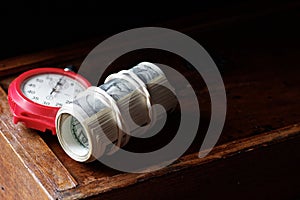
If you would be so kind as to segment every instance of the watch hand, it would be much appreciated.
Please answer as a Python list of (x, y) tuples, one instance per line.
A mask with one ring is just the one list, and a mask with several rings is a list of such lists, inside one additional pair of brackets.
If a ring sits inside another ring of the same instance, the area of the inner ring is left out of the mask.
[(52, 89), (52, 91), (50, 93), (51, 96), (53, 92), (57, 90), (57, 86), (60, 85), (62, 85), (61, 82), (64, 76), (63, 75)]
[(54, 87), (50, 93), (51, 96), (52, 94), (56, 89)]

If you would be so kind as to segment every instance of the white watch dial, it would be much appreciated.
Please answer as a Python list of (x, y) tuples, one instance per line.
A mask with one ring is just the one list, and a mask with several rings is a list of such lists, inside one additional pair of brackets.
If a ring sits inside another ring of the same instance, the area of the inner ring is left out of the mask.
[(68, 76), (59, 74), (51, 73), (45, 74), (40, 74), (29, 78), (25, 80), (21, 87), (21, 89), (24, 95), (31, 100), (39, 104), (46, 105), (44, 106), (60, 107), (64, 104), (71, 103), (74, 97), (75, 96), (86, 89), (86, 87), (76, 80)]

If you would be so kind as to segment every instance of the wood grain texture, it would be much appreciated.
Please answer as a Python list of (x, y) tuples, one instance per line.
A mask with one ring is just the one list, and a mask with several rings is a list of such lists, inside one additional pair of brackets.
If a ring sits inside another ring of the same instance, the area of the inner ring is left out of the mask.
[[(101, 178), (87, 184), (82, 184), (78, 187), (63, 192), (63, 196), (67, 199), (84, 198), (90, 196), (103, 195), (107, 198), (116, 199), (123, 197), (125, 199), (138, 199), (143, 198), (148, 199), (152, 199), (159, 196), (160, 198), (165, 197), (173, 193), (172, 197), (176, 197), (177, 194), (184, 196), (186, 195), (192, 197), (198, 192), (194, 191), (194, 194), (190, 194), (186, 192), (178, 193), (175, 189), (185, 188), (190, 187), (191, 190), (196, 190), (207, 186), (203, 185), (185, 185), (188, 184), (192, 184), (188, 180), (195, 176), (192, 172), (196, 173), (198, 178), (204, 176), (209, 176), (203, 173), (196, 167), (210, 165), (213, 166), (219, 170), (223, 170), (221, 166), (219, 166), (220, 162), (226, 163), (226, 160), (235, 160), (238, 164), (241, 155), (245, 156), (249, 153), (254, 152), (261, 151), (265, 148), (278, 144), (284, 143), (283, 146), (288, 145), (288, 142), (296, 138), (297, 141), (300, 141), (300, 124), (296, 124), (256, 136), (235, 141), (218, 146), (207, 156), (203, 158), (199, 158), (197, 153), (192, 154), (182, 157), (175, 163), (170, 166), (158, 171), (152, 173), (136, 174), (123, 174), (117, 175), (107, 178)], [(159, 187), (161, 187), (160, 192), (152, 192)], [(176, 184), (173, 189), (169, 183)], [(153, 178), (157, 178), (162, 177), (158, 180), (153, 180)], [(186, 182), (182, 180), (182, 176), (186, 179)], [(293, 192), (296, 192), (295, 187), (293, 187)], [(279, 161), (284, 158), (278, 158), (278, 163)], [(182, 175), (175, 175), (174, 173), (178, 173)], [(119, 190), (122, 188), (126, 188), (126, 190)], [(157, 184), (153, 185), (152, 180)], [(180, 177), (181, 181), (176, 180)], [(254, 182), (250, 184), (259, 184)], [(228, 188), (225, 184), (223, 187)], [(217, 178), (213, 174), (212, 177)], [(164, 194), (165, 190), (169, 190)], [(207, 197), (210, 195), (206, 193)], [(254, 159), (253, 162), (257, 162)]]
[(0, 79), (8, 76), (12, 76), (12, 74), (17, 74), (26, 70), (38, 67), (64, 66), (67, 64), (72, 64), (78, 60), (82, 61), (87, 54), (97, 43), (93, 40), (88, 40), (84, 42), (80, 42), (76, 44), (63, 47), (55, 49), (48, 49), (37, 53), (24, 55), (13, 58), (9, 58), (0, 61)]
[[(147, 184), (141, 188), (147, 187), (146, 192), (158, 187), (151, 181), (155, 178), (163, 177), (163, 182), (168, 181), (174, 184), (172, 187), (179, 188), (184, 187), (193, 176), (191, 172), (196, 170), (198, 166), (205, 165), (219, 161), (225, 162), (226, 160), (239, 159), (240, 155), (244, 155), (253, 151), (261, 151), (261, 149), (281, 143), (287, 143), (300, 135), (300, 125), (297, 124), (262, 134), (256, 136), (235, 141), (216, 147), (209, 155), (204, 158), (198, 158), (198, 153), (196, 153), (184, 156), (171, 166), (152, 173), (138, 174), (117, 173), (112, 175), (102, 173), (107, 176), (97, 177), (92, 175), (101, 169), (92, 168), (99, 165), (95, 163), (91, 164), (82, 164), (76, 163), (69, 170), (71, 174), (78, 170), (78, 165), (82, 168), (80, 173), (89, 172), (83, 175), (87, 178), (76, 187), (73, 179), (71, 186), (59, 187), (53, 183), (57, 182), (57, 178), (65, 183), (71, 176), (63, 177), (69, 173), (61, 169), (60, 163), (54, 163), (55, 157), (45, 145), (37, 133), (26, 129), (21, 125), (17, 125), (15, 129), (10, 120), (10, 115), (7, 108), (2, 105), (1, 108), (2, 115), (1, 116), (2, 123), (1, 130), (3, 140), (6, 145), (11, 145), (7, 150), (13, 150), (20, 153), (16, 156), (21, 163), (30, 165), (22, 169), (22, 167), (12, 168), (19, 171), (31, 172), (30, 176), (36, 178), (34, 183), (27, 181), (28, 185), (24, 184), (21, 179), (11, 184), (23, 191), (29, 198), (38, 194), (36, 190), (29, 190), (33, 184), (41, 184), (43, 189), (51, 192), (48, 194), (55, 198), (73, 199), (90, 197), (92, 196), (103, 195), (107, 197), (116, 198), (124, 192), (125, 197), (137, 198), (143, 196), (140, 185)], [(173, 175), (178, 173), (185, 177), (187, 182), (182, 181), (179, 183), (175, 180), (179, 177)], [(13, 131), (24, 135), (21, 139), (19, 135), (7, 135)], [(27, 141), (25, 145), (15, 144), (14, 138), (21, 142)], [(2, 102), (5, 102), (7, 96), (2, 92)], [(164, 194), (162, 190), (158, 195), (170, 195), (170, 190)], [(4, 158), (5, 167), (10, 166)], [(181, 170), (192, 170), (189, 172), (185, 172), (181, 174)], [(166, 191), (172, 188), (165, 186)], [(24, 174), (23, 178), (29, 179)], [(7, 121), (4, 127), (3, 121)], [(59, 175), (57, 171), (63, 171)], [(112, 191), (116, 191), (116, 193), (111, 194)], [(11, 126), (7, 131), (7, 126)], [(121, 188), (127, 188), (125, 191)], [(53, 169), (54, 166), (59, 168)], [(5, 119), (4, 115), (8, 115)], [(5, 184), (4, 188), (8, 187)], [(29, 187), (26, 191), (26, 186)], [(140, 188), (138, 191), (136, 187)]]
[[(50, 195), (54, 197), (56, 192), (76, 187), (77, 183), (75, 180), (53, 153), (39, 135), (34, 131), (27, 129), (21, 124), (15, 125), (12, 121), (12, 114), (10, 113), (6, 94), (0, 87), (0, 124), (1, 142), (7, 151), (6, 155), (1, 155), (2, 162), (0, 163), (7, 168), (8, 166), (12, 166), (6, 170), (11, 172), (4, 178), (5, 174), (1, 174), (1, 178), (10, 179), (21, 185), (19, 185), (20, 189), (24, 187), (30, 189), (35, 187), (40, 188), (40, 191), (35, 191), (41, 193), (44, 189), (44, 194)], [(14, 158), (19, 167), (13, 167), (10, 157)], [(31, 178), (35, 184), (30, 183), (26, 184), (27, 176), (32, 176)], [(2, 193), (6, 199), (9, 197), (9, 193)], [(33, 191), (32, 196), (41, 195)], [(26, 176), (22, 176), (22, 173), (30, 173)], [(26, 183), (18, 183), (19, 179)], [(8, 196), (4, 195), (8, 194)]]
[[(213, 156), (219, 156), (219, 158), (213, 158), (214, 162), (208, 162), (192, 167), (165, 174), (159, 177), (118, 190), (109, 192), (101, 196), (104, 199), (162, 199), (244, 199), (299, 199), (299, 190), (300, 184), (298, 180), (300, 175), (299, 168), (299, 147), (300, 141), (299, 134), (288, 141), (284, 142), (271, 142), (272, 145), (265, 144), (259, 148), (250, 148), (249, 151), (233, 151), (235, 155), (229, 156), (223, 155), (213, 154)], [(232, 151), (228, 149), (221, 149)]]

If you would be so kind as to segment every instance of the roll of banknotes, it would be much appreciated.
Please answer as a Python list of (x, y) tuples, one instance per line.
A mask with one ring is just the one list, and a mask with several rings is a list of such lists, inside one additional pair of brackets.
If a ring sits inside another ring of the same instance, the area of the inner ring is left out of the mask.
[(156, 112), (152, 109), (152, 104), (160, 104), (168, 111), (174, 109), (177, 104), (174, 91), (162, 70), (157, 66), (148, 62), (143, 62), (128, 70), (123, 70), (115, 74), (108, 76), (103, 84), (98, 87), (93, 86), (78, 95), (71, 104), (63, 105), (58, 112), (56, 118), (56, 130), (58, 139), (61, 146), (68, 155), (75, 160), (81, 162), (90, 162), (104, 155), (111, 155), (128, 142), (131, 136), (140, 136), (147, 131), (144, 127), (149, 127), (149, 124), (155, 124), (155, 121), (160, 119), (162, 113)]

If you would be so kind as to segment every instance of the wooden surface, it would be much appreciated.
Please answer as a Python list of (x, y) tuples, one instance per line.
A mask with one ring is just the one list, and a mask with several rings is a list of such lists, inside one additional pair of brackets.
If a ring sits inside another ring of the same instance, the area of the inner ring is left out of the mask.
[[(110, 71), (118, 71), (120, 63), (129, 67), (141, 60), (150, 58), (173, 66), (183, 72), (196, 90), (201, 111), (201, 124), (196, 140), (184, 155), (173, 164), (161, 170), (152, 173), (138, 174), (123, 173), (109, 168), (98, 162), (84, 164), (73, 161), (63, 151), (55, 137), (48, 133), (42, 133), (27, 129), (22, 124), (14, 125), (8, 108), (6, 90), (12, 79), (19, 73), (35, 67), (64, 66), (68, 64), (78, 65), (93, 46), (99, 42), (98, 38), (70, 46), (2, 60), (0, 66), (0, 101), (0, 143), (2, 150), (0, 157), (0, 199), (43, 199), (47, 198), (58, 199), (94, 198), (113, 199), (161, 199), (165, 198), (184, 199), (221, 199), (294, 199), (300, 197), (299, 189), (300, 133), (300, 85), (298, 59), (300, 55), (298, 35), (289, 24), (293, 24), (299, 17), (296, 4), (279, 6), (272, 10), (264, 9), (260, 12), (244, 13), (234, 17), (230, 16), (203, 23), (199, 22), (200, 16), (193, 22), (188, 19), (181, 19), (189, 23), (183, 31), (196, 39), (210, 52), (217, 63), (223, 76), (227, 94), (228, 108), (225, 126), (218, 144), (208, 156), (200, 159), (197, 155), (209, 121), (210, 111), (210, 100), (204, 83), (199, 75), (195, 75), (184, 60), (164, 52), (157, 53), (150, 50), (146, 52), (134, 52), (126, 57), (122, 57), (110, 67)], [(146, 142), (131, 140), (126, 148), (135, 151), (142, 151), (153, 146), (157, 148), (163, 146), (174, 133), (174, 127), (168, 125), (165, 138), (156, 138)], [(174, 112), (172, 120), (176, 122), (178, 113)], [(284, 30), (277, 29), (284, 26)], [(268, 27), (264, 26), (268, 21)]]
[[(102, 194), (107, 198), (118, 199), (122, 196), (124, 199), (153, 198), (157, 196), (164, 197), (175, 197), (179, 195), (183, 197), (192, 197), (199, 192), (196, 188), (207, 188), (207, 181), (211, 185), (218, 184), (224, 184), (234, 178), (224, 172), (229, 170), (233, 174), (237, 174), (236, 180), (230, 185), (236, 187), (242, 183), (250, 186), (246, 191), (259, 189), (256, 184), (260, 183), (269, 184), (266, 188), (279, 187), (278, 182), (266, 181), (266, 176), (261, 180), (250, 170), (265, 170), (266, 164), (278, 172), (282, 173), (276, 164), (283, 164), (294, 171), (285, 171), (284, 176), (277, 177), (267, 172), (267, 178), (273, 178), (277, 181), (290, 181), (297, 184), (288, 186), (290, 196), (297, 194), (299, 185), (289, 172), (295, 172), (296, 165), (290, 165), (289, 157), (293, 155), (295, 160), (299, 159), (298, 153), (300, 138), (300, 124), (293, 125), (248, 138), (238, 140), (218, 146), (205, 158), (199, 159), (197, 152), (185, 156), (170, 166), (154, 173), (136, 174), (131, 174), (114, 172), (98, 163), (84, 164), (77, 163), (71, 160), (58, 149), (54, 152), (60, 155), (61, 163), (57, 158), (48, 148), (38, 134), (27, 130), (21, 125), (14, 126), (11, 121), (7, 103), (1, 103), (1, 141), (4, 148), (1, 165), (1, 169), (10, 173), (1, 174), (2, 191), (1, 196), (6, 198), (11, 196), (29, 198), (35, 197), (43, 199), (47, 197), (73, 199)], [(237, 168), (235, 172), (230, 167), (232, 162), (240, 165), (248, 170), (250, 175)], [(267, 153), (278, 158), (274, 166), (270, 166), (270, 157), (264, 157), (267, 148)], [(224, 185), (229, 191), (219, 188), (229, 196), (233, 195), (234, 189)], [(267, 189), (268, 193), (262, 195), (265, 197), (274, 197), (272, 191)], [(247, 161), (255, 164), (257, 169), (248, 168)], [(211, 193), (206, 190), (200, 194), (210, 198)], [(5, 102), (5, 94), (1, 91), (1, 102)], [(278, 147), (281, 154), (272, 154), (273, 148), (275, 153)], [(170, 183), (172, 187), (182, 190), (176, 191), (169, 187)], [(196, 184), (190, 187), (185, 184)], [(215, 173), (222, 174), (218, 178)], [(240, 173), (247, 177), (240, 177)], [(212, 184), (210, 180), (217, 181)], [(282, 159), (289, 162), (283, 163)], [(250, 174), (254, 175), (252, 180)], [(154, 188), (157, 193), (153, 193)], [(214, 196), (219, 196), (217, 192)]]

